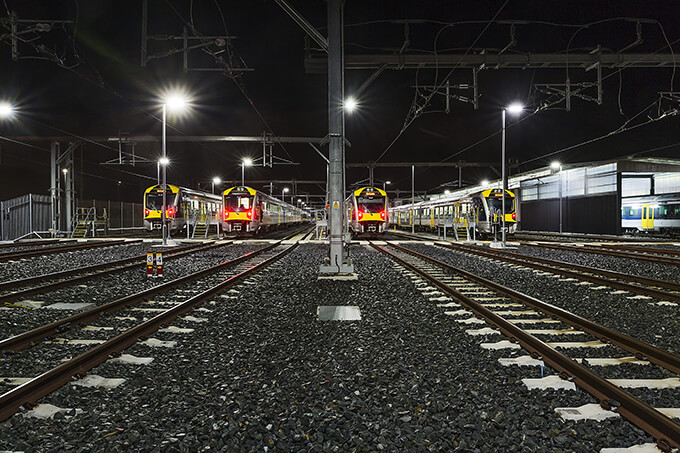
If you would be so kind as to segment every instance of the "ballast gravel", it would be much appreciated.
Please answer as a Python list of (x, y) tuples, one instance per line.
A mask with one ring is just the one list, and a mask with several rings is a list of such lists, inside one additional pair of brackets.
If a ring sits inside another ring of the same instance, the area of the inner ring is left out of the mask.
[[(414, 284), (384, 256), (363, 246), (352, 246), (352, 255), (359, 277), (357, 281), (317, 280), (318, 268), (327, 252), (324, 246), (302, 245), (267, 271), (237, 288), (239, 293), (223, 293), (202, 305), (212, 311), (207, 322), (179, 320), (172, 325), (196, 329), (190, 334), (155, 333), (154, 338), (179, 341), (174, 349), (146, 347), (138, 343), (124, 353), (155, 358), (148, 367), (107, 362), (89, 372), (107, 377), (125, 377), (126, 383), (114, 389), (90, 389), (68, 385), (40, 401), (74, 410), (58, 418), (41, 421), (17, 415), (0, 424), (0, 450), (56, 451), (247, 451), (337, 452), (371, 451), (549, 452), (599, 451), (603, 447), (625, 447), (651, 440), (634, 426), (616, 419), (594, 422), (560, 421), (553, 408), (594, 403), (593, 398), (581, 391), (528, 391), (520, 379), (555, 373), (547, 367), (500, 367), (497, 358), (526, 354), (522, 351), (486, 351), (478, 345), (489, 338), (468, 336), (461, 324), (416, 289)], [(318, 305), (358, 305), (362, 320), (321, 322), (315, 318)]]
[[(145, 266), (142, 262), (134, 269), (101, 276), (80, 285), (67, 287), (44, 294), (31, 296), (26, 300), (43, 303), (43, 308), (32, 309), (18, 308), (0, 310), (0, 339), (9, 337), (50, 322), (53, 322), (73, 314), (74, 310), (53, 310), (45, 307), (59, 303), (81, 303), (99, 305), (142, 291), (180, 277), (238, 257), (266, 246), (266, 243), (247, 243), (242, 244), (230, 244), (208, 250), (199, 251), (177, 258), (164, 260), (164, 278), (147, 278)], [(53, 260), (62, 262), (63, 267), (67, 265), (68, 257), (60, 256), (52, 256)], [(137, 254), (159, 250), (146, 244), (143, 249), (138, 250)], [(13, 303), (17, 306), (29, 306), (23, 299)]]

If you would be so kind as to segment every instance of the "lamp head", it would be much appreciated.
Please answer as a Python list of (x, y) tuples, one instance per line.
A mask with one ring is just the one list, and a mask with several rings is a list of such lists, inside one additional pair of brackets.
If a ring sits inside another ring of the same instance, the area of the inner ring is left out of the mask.
[(485, 179), (481, 181), (481, 184), (484, 188), (485, 187), (489, 185), (489, 181)]
[(160, 165), (161, 165), (165, 166), (169, 164), (170, 161), (169, 160), (167, 157), (161, 157), (159, 160)]
[(13, 105), (7, 102), (0, 102), (0, 118), (11, 118), (14, 114), (15, 110)]
[(561, 163), (558, 161), (553, 161), (550, 165), (551, 169), (556, 170), (560, 170), (561, 168)]
[(253, 163), (252, 159), (250, 158), (244, 158), (242, 162), (244, 166), (251, 166)]
[(516, 102), (515, 102), (506, 107), (505, 109), (508, 113), (513, 114), (521, 114), (524, 109), (524, 105), (520, 103)]
[(189, 102), (185, 95), (177, 92), (168, 93), (164, 98), (163, 102), (169, 111), (176, 112), (180, 112), (186, 110)]
[(352, 97), (348, 97), (347, 99), (346, 97), (344, 104), (344, 108), (347, 113), (352, 113), (357, 107), (357, 101)]
[(216, 184), (216, 185), (221, 183), (221, 178), (217, 177), (214, 177), (212, 180), (213, 183)]
[(288, 189), (287, 187), (283, 189), (284, 194), (285, 193), (289, 191), (289, 187)]

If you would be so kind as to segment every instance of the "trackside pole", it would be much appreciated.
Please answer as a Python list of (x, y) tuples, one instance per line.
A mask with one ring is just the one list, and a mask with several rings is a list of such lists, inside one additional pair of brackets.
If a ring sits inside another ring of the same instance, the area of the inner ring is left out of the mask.
[(344, 89), (343, 33), (343, 0), (328, 0), (328, 77), (329, 139), (329, 238), (330, 247), (328, 262), (321, 266), (320, 273), (327, 274), (343, 274), (352, 273), (354, 269), (347, 255), (343, 241), (344, 219), (344, 211), (343, 207), (344, 195), (344, 116), (343, 107)]

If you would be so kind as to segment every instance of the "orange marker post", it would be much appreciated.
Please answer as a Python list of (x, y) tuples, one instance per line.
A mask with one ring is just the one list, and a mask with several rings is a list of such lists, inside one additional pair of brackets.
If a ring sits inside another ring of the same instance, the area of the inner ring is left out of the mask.
[(162, 278), (163, 276), (163, 261), (162, 252), (156, 252), (155, 257), (156, 255), (156, 277)]
[(152, 252), (148, 252), (147, 255), (146, 270), (146, 274), (148, 278), (153, 277), (154, 271), (154, 253)]

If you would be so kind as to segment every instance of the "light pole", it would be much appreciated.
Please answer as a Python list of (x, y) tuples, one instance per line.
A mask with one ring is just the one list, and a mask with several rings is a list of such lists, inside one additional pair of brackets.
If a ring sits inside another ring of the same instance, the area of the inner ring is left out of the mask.
[(290, 190), (288, 189), (290, 188), (286, 187), (282, 189), (282, 201), (285, 202), (285, 193), (286, 193)]
[(390, 185), (391, 183), (391, 181), (384, 181), (383, 184), (383, 191), (386, 191), (386, 185)]
[(245, 186), (245, 167), (250, 166), (251, 166), (253, 162), (252, 159), (248, 158), (244, 158), (242, 161), (241, 165), (242, 167), (242, 186)]
[(559, 232), (563, 234), (563, 227), (562, 200), (563, 196), (562, 189), (562, 166), (560, 162), (555, 161), (550, 164), (551, 169), (558, 171), (559, 180)]
[(217, 177), (214, 177), (212, 180), (212, 192), (214, 195), (215, 191), (215, 186), (220, 184), (221, 182), (221, 178)]
[(180, 111), (186, 108), (187, 100), (179, 94), (169, 94), (164, 100), (162, 104), (162, 160), (160, 161), (163, 167), (162, 178), (162, 189), (163, 191), (161, 217), (162, 225), (162, 243), (164, 247), (168, 245), (168, 228), (166, 216), (167, 204), (167, 168), (169, 161), (167, 157), (167, 144), (166, 135), (167, 119), (166, 121), (168, 107), (172, 111)]
[(506, 187), (507, 183), (506, 176), (506, 127), (505, 122), (506, 114), (506, 110), (511, 114), (519, 114), (523, 111), (524, 107), (521, 103), (514, 103), (502, 109), (502, 220), (501, 224), (502, 232), (502, 243), (504, 248), (506, 245), (505, 213)]

